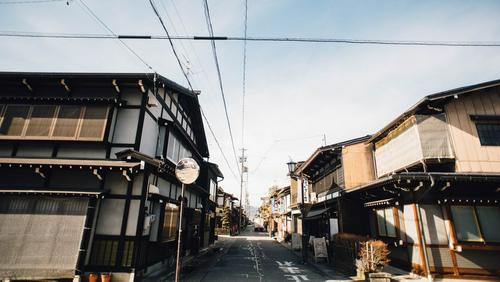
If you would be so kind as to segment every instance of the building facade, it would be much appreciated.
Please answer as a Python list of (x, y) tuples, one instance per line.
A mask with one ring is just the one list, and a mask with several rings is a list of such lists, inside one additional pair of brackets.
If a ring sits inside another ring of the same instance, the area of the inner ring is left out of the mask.
[(69, 278), (94, 272), (111, 272), (115, 280), (125, 280), (144, 275), (161, 267), (172, 267), (174, 263), (181, 187), (174, 174), (175, 165), (182, 157), (191, 157), (199, 163), (201, 168), (200, 176), (194, 184), (187, 186), (185, 197), (186, 215), (183, 222), (183, 254), (193, 253), (213, 242), (215, 202), (215, 188), (223, 175), (207, 161), (209, 154), (198, 101), (196, 94), (157, 74), (35, 73), (0, 73), (0, 156), (0, 254), (0, 277), (15, 279), (50, 279)]
[[(500, 277), (500, 146), (500, 80), (496, 80), (451, 90), (427, 96), (375, 134), (318, 148), (308, 159), (298, 164), (291, 174), (291, 208), (293, 232), (307, 236), (330, 238), (337, 233), (349, 233), (382, 240), (389, 245), (391, 264), (425, 275), (450, 277), (483, 278)], [(336, 255), (331, 251), (332, 262)]]
[(376, 181), (351, 189), (345, 198), (360, 199), (369, 216), (370, 235), (388, 242), (391, 249), (391, 260), (404, 268), (440, 276), (463, 277), (500, 276), (500, 211), (499, 204), (500, 166), (500, 81), (492, 81), (427, 96), (369, 139), (366, 143), (372, 145)]

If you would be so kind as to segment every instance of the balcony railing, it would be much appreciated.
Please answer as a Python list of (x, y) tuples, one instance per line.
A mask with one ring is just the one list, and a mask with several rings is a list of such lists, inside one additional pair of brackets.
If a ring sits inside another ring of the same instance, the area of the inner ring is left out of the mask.
[(398, 171), (431, 159), (436, 160), (453, 159), (454, 155), (449, 136), (445, 114), (438, 115), (419, 115), (411, 116), (396, 128), (392, 130), (382, 139), (375, 143), (376, 172), (378, 177), (386, 175), (392, 172)]

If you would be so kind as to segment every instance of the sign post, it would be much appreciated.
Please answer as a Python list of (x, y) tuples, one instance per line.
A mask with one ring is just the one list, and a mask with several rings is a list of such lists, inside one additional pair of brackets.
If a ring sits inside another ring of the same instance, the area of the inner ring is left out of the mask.
[(177, 249), (176, 264), (175, 281), (178, 282), (180, 281), (180, 258), (181, 246), (182, 224), (184, 204), (184, 196), (185, 188), (186, 184), (190, 184), (194, 182), (198, 178), (199, 174), (199, 167), (195, 160), (188, 158), (183, 158), (176, 164), (175, 174), (178, 180), (182, 183), (181, 196), (180, 206), (179, 221), (178, 240)]

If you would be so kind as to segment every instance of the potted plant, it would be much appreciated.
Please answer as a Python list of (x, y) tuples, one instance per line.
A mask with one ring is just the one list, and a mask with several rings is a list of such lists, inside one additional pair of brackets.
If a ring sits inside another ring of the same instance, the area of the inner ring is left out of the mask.
[[(369, 274), (373, 273), (380, 272), (380, 270), (390, 262), (388, 256), (390, 252), (387, 247), (387, 244), (382, 241), (378, 240), (368, 240), (368, 241), (360, 243), (359, 257), (359, 261), (358, 266), (365, 275), (365, 281), (370, 281), (371, 277), (375, 278), (375, 276)], [(380, 278), (387, 278), (384, 273), (383, 277), (377, 277), (377, 281), (381, 281)], [(390, 281), (390, 274), (389, 276), (387, 281)]]
[(101, 281), (104, 282), (110, 282), (110, 280), (111, 274), (109, 273), (101, 273)]
[(98, 280), (98, 275), (95, 273), (90, 273), (88, 279), (89, 282), (97, 282)]

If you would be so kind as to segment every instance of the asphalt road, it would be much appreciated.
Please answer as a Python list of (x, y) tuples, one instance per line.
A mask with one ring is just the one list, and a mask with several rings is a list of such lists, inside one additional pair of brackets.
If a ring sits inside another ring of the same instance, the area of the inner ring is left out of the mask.
[(325, 281), (329, 279), (323, 276), (317, 269), (309, 265), (303, 265), (298, 257), (273, 239), (269, 238), (266, 233), (261, 232), (245, 231), (239, 236), (221, 238), (221, 244), (222, 248), (220, 252), (196, 262), (188, 268), (182, 278), (183, 281)]

